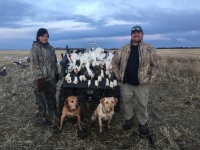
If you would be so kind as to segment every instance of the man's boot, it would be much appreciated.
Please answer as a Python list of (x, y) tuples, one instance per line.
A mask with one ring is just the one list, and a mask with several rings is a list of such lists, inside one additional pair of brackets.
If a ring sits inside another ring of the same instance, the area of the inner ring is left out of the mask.
[(122, 126), (124, 130), (130, 130), (132, 126), (132, 118), (129, 120), (125, 120), (125, 124)]
[(138, 127), (140, 135), (144, 137), (148, 135), (149, 134), (149, 130), (146, 124), (144, 125), (139, 124)]

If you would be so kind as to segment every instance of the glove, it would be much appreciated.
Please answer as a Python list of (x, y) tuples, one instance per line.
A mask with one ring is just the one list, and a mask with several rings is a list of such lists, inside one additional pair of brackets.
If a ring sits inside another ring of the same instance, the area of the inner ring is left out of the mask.
[(60, 74), (58, 73), (56, 73), (55, 76), (55, 82), (57, 83), (58, 82), (60, 78)]
[(45, 91), (46, 87), (45, 80), (45, 78), (38, 78), (37, 81), (37, 87), (38, 91), (42, 92)]

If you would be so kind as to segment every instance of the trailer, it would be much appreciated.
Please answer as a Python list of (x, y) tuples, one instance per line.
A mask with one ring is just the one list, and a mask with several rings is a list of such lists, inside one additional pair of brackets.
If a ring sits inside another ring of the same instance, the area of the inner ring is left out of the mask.
[(65, 54), (61, 54), (62, 58), (61, 62), (60, 63), (61, 67), (61, 71), (60, 74), (62, 79), (63, 77), (63, 81), (60, 89), (59, 102), (59, 110), (61, 113), (64, 103), (64, 101), (68, 96), (73, 95), (80, 97), (90, 103), (94, 101), (99, 100), (104, 97), (108, 97), (112, 96), (117, 98), (118, 100), (118, 102), (116, 106), (115, 107), (115, 111), (119, 111), (120, 105), (120, 87), (118, 86), (116, 86), (112, 88), (108, 86), (106, 86), (106, 79), (103, 78), (101, 82), (100, 82), (98, 86), (99, 87), (95, 86), (94, 79), (91, 79), (91, 83), (89, 87), (88, 86), (87, 81), (80, 81), (79, 76), (78, 77), (78, 83), (76, 84), (69, 83), (64, 79), (67, 74), (65, 70), (66, 70), (66, 65), (69, 61), (67, 57), (67, 54), (71, 54), (73, 52), (79, 53), (83, 53), (87, 51), (92, 48), (100, 47), (99, 44), (95, 43), (86, 43), (81, 50), (80, 48), (77, 50), (68, 48), (67, 44), (66, 47), (66, 52)]

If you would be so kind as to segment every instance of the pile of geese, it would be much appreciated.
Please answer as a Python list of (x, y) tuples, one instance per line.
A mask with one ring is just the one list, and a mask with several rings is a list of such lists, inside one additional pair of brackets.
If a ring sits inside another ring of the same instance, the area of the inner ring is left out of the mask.
[(106, 51), (102, 48), (100, 47), (96, 47), (98, 48), (92, 48), (84, 52), (80, 51), (76, 51), (68, 54), (66, 52), (65, 56), (66, 56), (68, 61), (65, 65), (65, 72), (66, 74), (65, 79), (68, 84), (78, 84), (78, 82), (82, 82), (87, 81), (87, 84), (89, 88), (91, 84), (91, 80), (94, 80), (94, 83), (97, 88), (104, 78), (106, 80), (105, 85), (105, 87), (108, 86), (111, 88), (113, 88), (118, 85), (118, 82), (112, 70), (112, 59), (115, 53), (116, 52), (111, 53), (113, 52)]

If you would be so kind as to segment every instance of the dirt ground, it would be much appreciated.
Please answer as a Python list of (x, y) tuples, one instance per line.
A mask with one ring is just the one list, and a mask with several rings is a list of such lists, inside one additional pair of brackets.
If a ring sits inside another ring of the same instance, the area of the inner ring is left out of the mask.
[[(200, 58), (191, 59), (190, 51), (185, 58), (175, 57), (167, 58), (165, 53), (165, 59), (161, 59), (161, 69), (160, 73), (154, 82), (150, 86), (150, 96), (148, 109), (150, 117), (148, 124), (150, 130), (151, 136), (143, 139), (139, 137), (138, 130), (138, 125), (137, 118), (133, 117), (133, 126), (131, 130), (125, 131), (121, 128), (124, 122), (123, 113), (123, 100), (122, 103), (120, 112), (115, 113), (111, 124), (111, 128), (108, 132), (105, 125), (103, 127), (103, 132), (99, 133), (98, 129), (98, 124), (91, 126), (91, 119), (92, 111), (98, 103), (99, 99), (94, 99), (91, 103), (81, 95), (82, 106), (85, 111), (85, 117), (82, 123), (84, 130), (84, 138), (82, 138), (77, 130), (77, 123), (67, 119), (61, 134), (55, 134), (56, 120), (55, 118), (55, 124), (50, 127), (37, 126), (35, 123), (35, 116), (37, 112), (37, 106), (35, 102), (30, 80), (31, 76), (29, 68), (29, 63), (25, 61), (20, 65), (13, 65), (12, 62), (17, 60), (17, 57), (30, 55), (28, 51), (20, 51), (16, 52), (6, 51), (0, 51), (0, 70), (5, 66), (7, 67), (7, 75), (4, 77), (0, 77), (0, 149), (5, 150), (15, 149), (46, 150), (101, 150), (99, 149), (108, 150), (148, 150), (152, 149), (167, 150), (195, 150), (200, 149), (200, 64)], [(58, 101), (60, 88), (63, 81), (59, 81), (57, 85), (57, 99)], [(152, 137), (155, 141), (155, 144), (151, 146), (149, 142)], [(12, 56), (14, 60), (5, 60), (5, 56)], [(56, 51), (58, 58), (63, 51)], [(88, 104), (90, 104), (91, 108), (87, 109)], [(162, 57), (162, 53), (158, 54)]]

